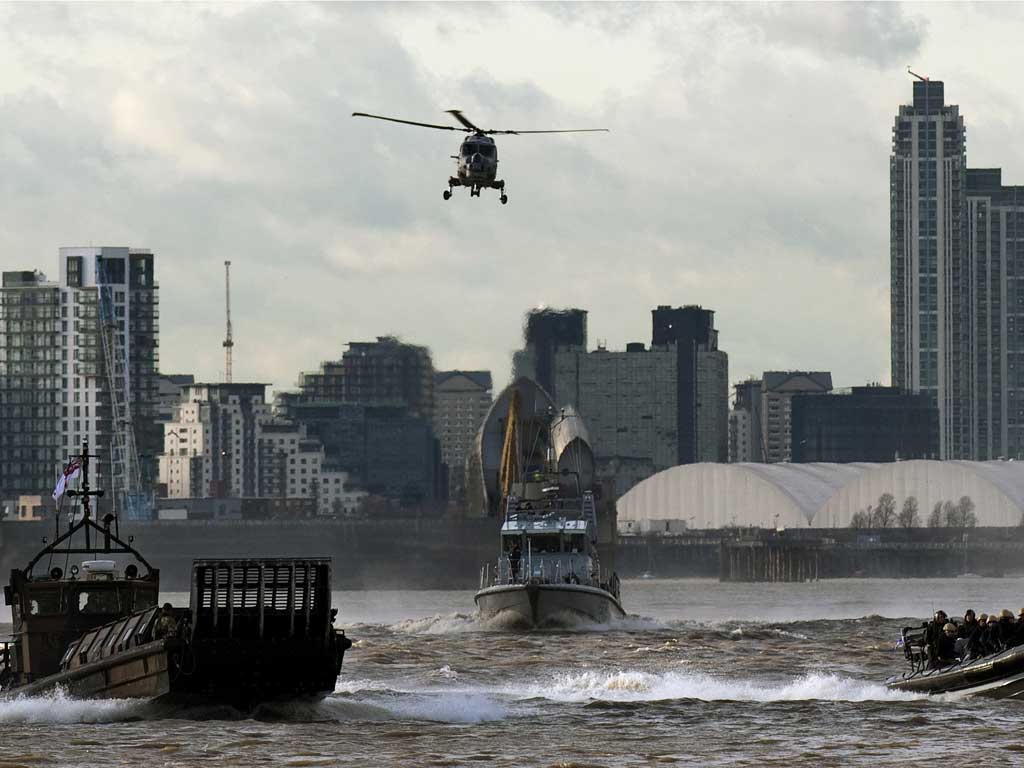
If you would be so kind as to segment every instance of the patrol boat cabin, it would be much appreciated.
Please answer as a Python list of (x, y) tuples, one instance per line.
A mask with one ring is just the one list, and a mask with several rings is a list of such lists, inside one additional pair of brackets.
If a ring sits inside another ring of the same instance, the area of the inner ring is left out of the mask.
[(569, 499), (558, 497), (558, 486), (542, 487), (540, 482), (525, 483), (525, 498), (509, 497), (504, 521), (501, 530), (501, 557), (497, 565), (497, 581), (505, 583), (532, 581), (539, 583), (599, 583), (599, 567), (593, 543), (596, 539), (596, 514), (593, 493), (587, 492), (580, 497)]

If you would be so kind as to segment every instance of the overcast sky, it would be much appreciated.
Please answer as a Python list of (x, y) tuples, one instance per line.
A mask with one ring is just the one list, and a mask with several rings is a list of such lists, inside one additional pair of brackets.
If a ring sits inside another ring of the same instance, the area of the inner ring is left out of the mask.
[[(1024, 45), (1024, 10), (1012, 5), (669, 4), (44, 5), (0, 4), (0, 263), (4, 269), (40, 269), (56, 278), (59, 246), (128, 245), (153, 249), (161, 292), (161, 369), (216, 380), (223, 373), (223, 260), (232, 259), (235, 380), (259, 380), (290, 388), (299, 372), (340, 356), (347, 342), (389, 334), (432, 348), (435, 368), (492, 369), (498, 385), (506, 383), (526, 309), (539, 306), (587, 308), (591, 346), (650, 340), (650, 310), (658, 304), (698, 304), (713, 309), (733, 381), (767, 369), (830, 369), (838, 387), (889, 379), (888, 157), (894, 113), (912, 94), (906, 66), (945, 82), (947, 101), (962, 106), (971, 166), (1003, 166), (1005, 183), (1024, 183)], [(507, 181), (510, 204), (501, 207), (494, 193), (441, 200), (460, 135), (349, 117), (356, 110), (443, 123), (447, 108), (460, 108), (481, 126), (518, 129), (608, 127), (610, 134), (499, 137), (500, 174)]]

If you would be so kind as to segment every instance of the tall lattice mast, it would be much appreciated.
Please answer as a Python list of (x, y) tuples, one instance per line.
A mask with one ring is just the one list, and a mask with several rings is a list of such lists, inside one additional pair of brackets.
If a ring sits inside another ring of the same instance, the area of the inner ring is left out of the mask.
[(232, 383), (232, 350), (233, 346), (232, 331), (230, 297), (230, 269), (231, 261), (225, 260), (225, 288), (226, 310), (226, 335), (223, 344), (225, 351), (225, 383)]
[(111, 407), (110, 446), (109, 464), (111, 473), (110, 484), (115, 512), (127, 515), (129, 520), (148, 519), (151, 511), (147, 497), (142, 488), (141, 472), (131, 409), (131, 391), (126, 349), (126, 332), (115, 313), (111, 284), (103, 268), (103, 259), (96, 258), (96, 284), (98, 304), (98, 322)]

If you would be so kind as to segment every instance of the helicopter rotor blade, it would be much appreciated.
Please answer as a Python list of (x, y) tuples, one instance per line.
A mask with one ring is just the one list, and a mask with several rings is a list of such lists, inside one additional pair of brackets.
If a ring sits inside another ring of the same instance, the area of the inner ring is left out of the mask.
[(352, 117), (359, 116), (422, 127), (451, 131), (470, 132), (470, 128), (461, 128), (454, 126), (449, 126), (412, 121), (360, 112), (353, 112)]
[(506, 134), (510, 135), (531, 134), (544, 134), (563, 133), (586, 132), (610, 132), (609, 129), (599, 128), (597, 129), (573, 129), (551, 130), (491, 130), (481, 131), (481, 133), (488, 134)]
[(445, 110), (450, 114), (468, 130), (474, 131), (480, 133), (489, 133), (480, 129), (464, 116), (461, 110), (455, 109)]

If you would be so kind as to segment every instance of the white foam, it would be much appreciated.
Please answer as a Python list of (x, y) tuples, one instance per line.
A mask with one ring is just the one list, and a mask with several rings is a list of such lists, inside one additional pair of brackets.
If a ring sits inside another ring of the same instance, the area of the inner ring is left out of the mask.
[(96, 700), (84, 700), (71, 698), (61, 691), (46, 696), (32, 697), (19, 696), (8, 700), (0, 700), (0, 724), (59, 723), (92, 723), (120, 721), (138, 716), (145, 703), (141, 701), (128, 699)]
[(453, 634), (471, 631), (477, 631), (483, 628), (487, 628), (485, 624), (477, 621), (477, 617), (458, 613), (439, 615), (423, 618), (402, 621), (390, 626), (393, 631), (411, 634)]
[(910, 700), (925, 697), (887, 690), (883, 685), (826, 674), (813, 673), (787, 681), (776, 683), (733, 679), (692, 672), (673, 672), (657, 673), (623, 670), (616, 671), (572, 673), (559, 675), (553, 679), (519, 688), (507, 688), (507, 693), (525, 698), (542, 698), (562, 702), (615, 701), (632, 702), (692, 699), (707, 701), (754, 701), (761, 702), (819, 700), (857, 702), (879, 700)]
[(342, 676), (337, 681), (335, 687), (335, 694), (353, 694), (368, 691), (374, 692), (394, 690), (389, 686), (381, 681), (351, 679), (347, 679)]
[(506, 706), (484, 694), (459, 692), (440, 692), (428, 695), (420, 694), (402, 698), (389, 702), (377, 702), (396, 717), (451, 723), (476, 723), (506, 719), (510, 712)]

